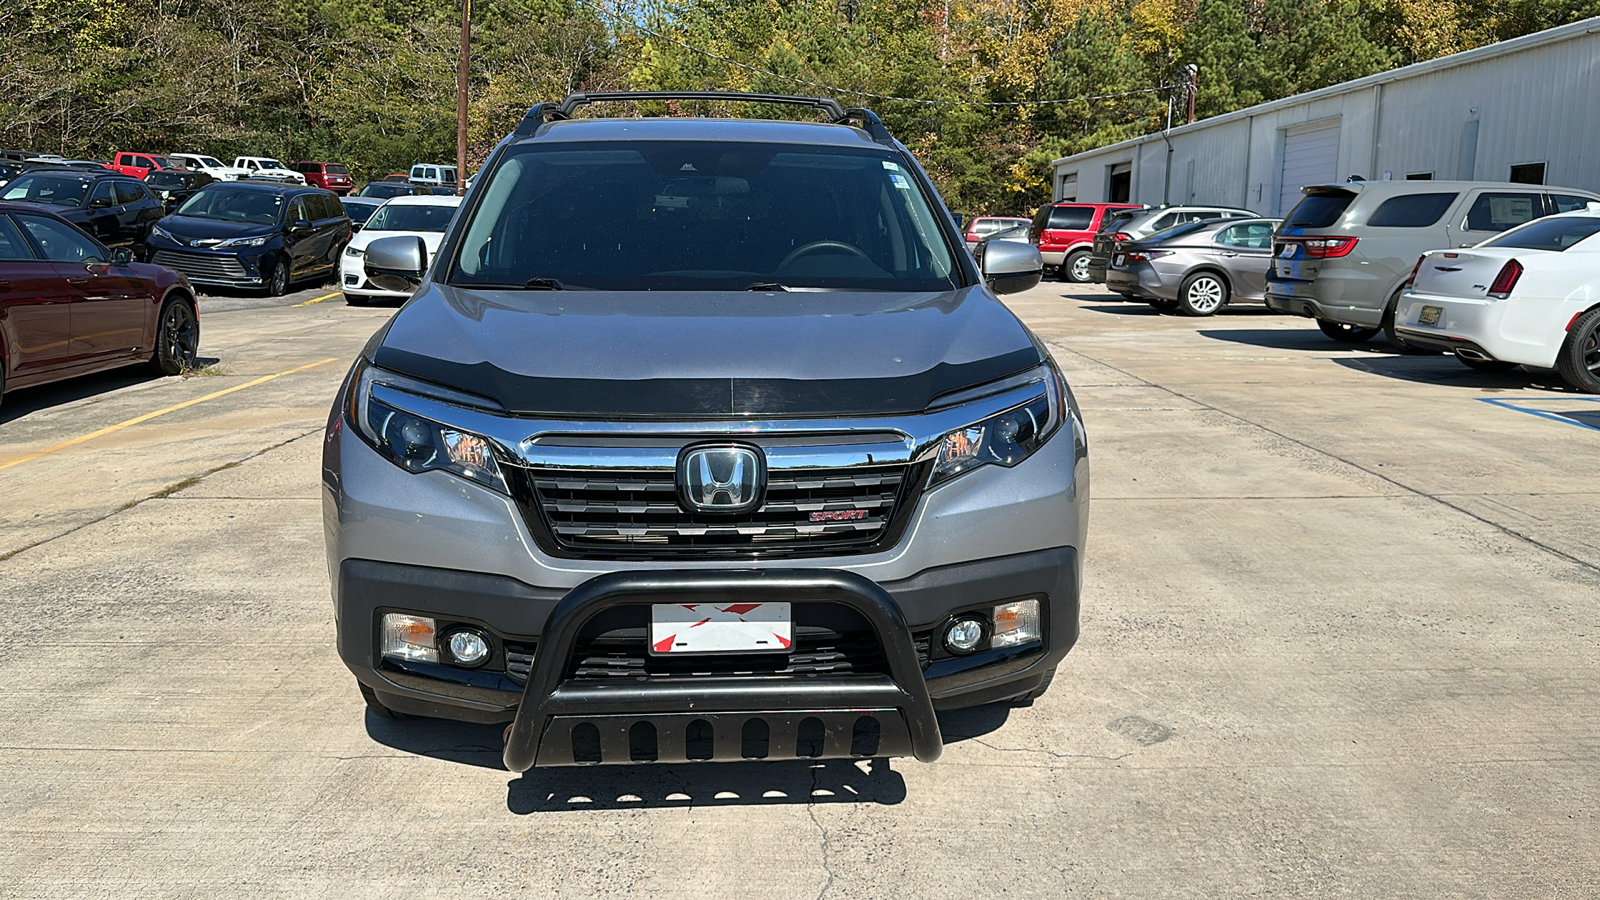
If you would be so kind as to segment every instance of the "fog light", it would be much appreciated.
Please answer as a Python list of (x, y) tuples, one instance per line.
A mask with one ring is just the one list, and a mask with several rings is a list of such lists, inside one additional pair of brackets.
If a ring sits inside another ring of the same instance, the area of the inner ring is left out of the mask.
[(993, 619), (994, 624), (991, 647), (1003, 647), (1013, 646), (1040, 640), (1042, 633), (1039, 601), (1035, 598), (1002, 604), (995, 607)]
[(434, 618), (388, 613), (383, 616), (381, 651), (383, 656), (418, 662), (434, 663), (439, 662)]
[(956, 654), (967, 654), (976, 650), (983, 642), (985, 627), (983, 621), (973, 616), (965, 616), (954, 620), (945, 632), (944, 643), (947, 649)]
[(471, 630), (457, 630), (450, 634), (447, 644), (448, 654), (452, 662), (465, 667), (476, 667), (482, 665), (489, 658), (491, 650), (487, 637), (479, 632)]

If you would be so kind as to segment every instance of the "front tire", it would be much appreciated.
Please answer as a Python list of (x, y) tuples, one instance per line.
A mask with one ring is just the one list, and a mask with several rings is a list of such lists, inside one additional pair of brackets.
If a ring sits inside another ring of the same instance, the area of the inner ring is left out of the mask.
[(166, 376), (177, 375), (194, 368), (196, 360), (200, 333), (198, 320), (193, 308), (186, 300), (179, 298), (169, 298), (165, 302), (159, 315), (155, 346), (148, 367), (155, 373)]
[(1319, 329), (1328, 337), (1340, 343), (1352, 344), (1363, 343), (1374, 337), (1380, 332), (1379, 328), (1356, 326), (1319, 318), (1317, 322)]
[(368, 710), (378, 717), (394, 720), (407, 718), (406, 714), (394, 710), (384, 705), (378, 697), (375, 690), (365, 684), (358, 682), (359, 690)]
[(277, 259), (271, 271), (266, 288), (267, 296), (272, 297), (282, 296), (288, 292), (289, 282), (289, 267), (285, 260)]
[(1089, 264), (1089, 252), (1085, 250), (1080, 250), (1069, 254), (1060, 269), (1063, 279), (1069, 282), (1077, 284), (1085, 284), (1090, 283)]
[(1178, 309), (1185, 316), (1203, 317), (1213, 315), (1228, 302), (1230, 292), (1227, 282), (1220, 276), (1211, 272), (1201, 272), (1189, 276), (1183, 282), (1178, 295)]
[(1571, 326), (1557, 358), (1557, 369), (1564, 381), (1577, 390), (1592, 394), (1600, 394), (1600, 308), (1595, 308), (1580, 316)]

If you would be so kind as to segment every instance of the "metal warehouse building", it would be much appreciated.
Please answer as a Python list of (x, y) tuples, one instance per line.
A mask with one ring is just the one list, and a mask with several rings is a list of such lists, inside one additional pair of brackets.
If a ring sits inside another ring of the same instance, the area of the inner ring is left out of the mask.
[(1056, 200), (1239, 205), (1266, 215), (1283, 215), (1300, 199), (1300, 186), (1348, 179), (1455, 179), (1541, 183), (1600, 191), (1600, 16), (1583, 21), (1230, 113), (1054, 161)]

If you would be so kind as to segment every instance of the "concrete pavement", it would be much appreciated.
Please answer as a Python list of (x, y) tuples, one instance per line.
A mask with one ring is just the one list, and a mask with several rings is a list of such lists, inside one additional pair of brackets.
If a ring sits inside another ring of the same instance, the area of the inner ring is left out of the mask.
[(498, 728), (370, 718), (334, 653), (315, 470), (323, 421), (339, 378), (388, 310), (278, 304), (202, 313), (210, 376), (151, 380), (115, 375), (6, 397), (0, 415), (0, 769), (0, 897), (362, 897), (491, 895), (806, 898), (1000, 896), (1590, 896), (1600, 889), (1600, 685), (1600, 541), (1594, 529), (1600, 405), (1535, 374), (1480, 375), (1445, 357), (1407, 357), (1327, 342), (1308, 322), (1239, 309), (1204, 321), (1169, 317), (1050, 281), (1011, 303), (1056, 352), (1085, 411), (1095, 470), (1082, 637), (1048, 696), (1028, 708), (970, 710), (943, 717), (947, 753), (937, 764), (768, 764), (539, 771), (517, 778), (499, 768)]

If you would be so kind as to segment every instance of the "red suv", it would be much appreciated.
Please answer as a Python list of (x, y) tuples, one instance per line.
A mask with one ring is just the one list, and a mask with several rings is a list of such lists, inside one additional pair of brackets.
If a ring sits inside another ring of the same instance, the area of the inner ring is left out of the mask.
[(143, 180), (150, 172), (184, 167), (163, 156), (156, 154), (128, 152), (117, 152), (113, 158), (111, 168), (116, 171)]
[(1046, 267), (1055, 267), (1060, 278), (1075, 283), (1089, 283), (1088, 263), (1093, 239), (1108, 211), (1142, 208), (1139, 204), (1117, 203), (1085, 203), (1065, 201), (1044, 206), (1035, 215), (1030, 226), (1028, 240), (1037, 246)]
[(308, 185), (316, 186), (341, 195), (347, 195), (354, 187), (348, 168), (343, 164), (307, 161), (290, 163), (289, 168), (304, 175)]

